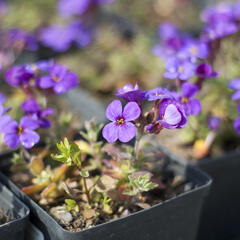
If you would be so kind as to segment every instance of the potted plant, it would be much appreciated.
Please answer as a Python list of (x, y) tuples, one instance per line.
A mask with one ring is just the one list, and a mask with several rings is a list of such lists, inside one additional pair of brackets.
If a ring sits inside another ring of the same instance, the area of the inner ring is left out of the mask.
[(3, 185), (0, 182), (0, 236), (2, 239), (7, 238), (12, 239), (10, 240), (19, 239), (24, 240), (25, 232), (26, 229), (28, 224), (29, 212), (30, 212), (28, 208), (18, 199)]
[[(164, 129), (180, 129), (185, 127), (188, 120), (183, 108), (173, 97), (167, 89), (161, 87), (156, 91), (142, 91), (137, 84), (134, 88), (130, 83), (118, 90), (116, 96), (126, 102), (124, 108), (120, 100), (113, 100), (106, 109), (106, 115), (110, 122), (103, 128), (94, 121), (86, 122), (84, 131), (80, 131), (80, 137), (71, 131), (64, 132), (57, 126), (55, 134), (44, 138), (43, 144), (36, 145), (40, 140), (39, 136), (41, 127), (50, 127), (50, 123), (46, 118), (47, 113), (54, 111), (47, 106), (43, 110), (36, 102), (41, 92), (48, 101), (51, 92), (62, 93), (76, 86), (76, 75), (64, 67), (51, 61), (43, 64), (27, 64), (21, 67), (21, 72), (16, 65), (6, 72), (7, 82), (23, 90), (28, 98), (22, 105), (23, 113), (18, 123), (10, 117), (5, 107), (0, 121), (0, 130), (3, 135), (3, 140), (11, 149), (19, 146), (19, 151), (13, 155), (11, 167), (1, 168), (7, 176), (0, 174), (0, 179), (21, 199), (29, 206), (33, 215), (34, 222), (44, 234), (46, 239), (97, 239), (108, 238), (120, 239), (124, 238), (143, 239), (195, 239), (201, 207), (210, 186), (211, 179), (196, 168), (183, 162), (179, 163), (165, 156), (148, 137), (149, 133), (159, 133)], [(127, 144), (135, 138), (134, 145)], [(122, 144), (114, 144), (118, 139)], [(101, 131), (103, 138), (98, 138)], [(62, 135), (57, 134), (59, 130)]]
[[(231, 183), (240, 181), (237, 171), (240, 167), (239, 144), (239, 118), (236, 110), (235, 103), (239, 98), (239, 79), (233, 79), (239, 76), (239, 62), (236, 60), (240, 54), (236, 50), (237, 45), (233, 44), (239, 39), (239, 2), (234, 3), (221, 3), (217, 5), (209, 7), (202, 12), (201, 19), (205, 24), (201, 33), (196, 37), (192, 37), (187, 34), (180, 31), (174, 24), (168, 23), (160, 25), (159, 32), (161, 43), (153, 48), (153, 53), (165, 61), (165, 69), (164, 78), (176, 80), (175, 85), (171, 86), (176, 100), (183, 106), (187, 115), (189, 115), (189, 124), (187, 128), (180, 133), (174, 132), (163, 138), (159, 138), (159, 142), (164, 146), (179, 156), (188, 159), (210, 175), (213, 179), (213, 185), (203, 210), (199, 233), (199, 239), (230, 239), (239, 234), (238, 221), (238, 203), (240, 199), (240, 193), (238, 189), (233, 187)], [(233, 102), (230, 99), (231, 92), (228, 88), (236, 90), (232, 97)]]

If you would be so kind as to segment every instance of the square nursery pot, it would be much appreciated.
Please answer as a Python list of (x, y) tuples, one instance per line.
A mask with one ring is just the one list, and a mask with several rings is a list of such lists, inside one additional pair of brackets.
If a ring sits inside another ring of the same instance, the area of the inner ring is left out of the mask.
[[(240, 236), (240, 188), (238, 185), (240, 182), (240, 151), (236, 152), (232, 152), (213, 158), (208, 158), (200, 160), (196, 163), (196, 166), (209, 175), (213, 180), (212, 186), (204, 204), (202, 210), (200, 223), (199, 225), (198, 240), (224, 240), (235, 239), (235, 237)], [(166, 148), (161, 146), (161, 150), (167, 155), (174, 156)], [(179, 157), (173, 156), (178, 161), (182, 161)]]
[(240, 236), (240, 189), (239, 185), (240, 181), (240, 152), (232, 152), (219, 157), (200, 160), (197, 164), (197, 166), (211, 176), (213, 180), (212, 186), (209, 194), (204, 204), (200, 224), (198, 240), (224, 240), (235, 239), (235, 237)]
[(2, 210), (4, 215), (5, 215), (13, 219), (8, 222), (4, 224), (0, 225), (0, 239), (15, 240), (24, 240), (25, 235), (25, 231), (28, 224), (29, 212), (30, 212), (29, 208), (24, 205), (20, 200), (15, 197), (13, 193), (0, 183), (0, 207)]
[[(211, 181), (210, 178), (195, 166), (188, 165), (183, 162), (179, 163), (170, 158), (169, 159), (171, 163), (170, 166), (171, 170), (181, 175), (184, 175), (188, 183), (185, 185), (190, 189), (188, 191), (157, 205), (122, 218), (115, 220), (78, 232), (71, 232), (64, 229), (42, 208), (21, 191), (16, 185), (7, 178), (4, 174), (0, 173), (0, 180), (4, 182), (18, 197), (28, 205), (31, 211), (31, 219), (36, 226), (43, 232), (46, 240), (101, 240), (124, 240), (155, 240), (159, 239), (164, 240), (194, 240), (196, 237), (201, 209), (202, 205), (211, 185)], [(6, 161), (6, 156), (2, 156)], [(0, 157), (0, 163), (2, 160)]]
[(44, 240), (44, 237), (42, 232), (35, 226), (31, 223), (30, 223), (26, 231), (26, 233), (25, 240)]

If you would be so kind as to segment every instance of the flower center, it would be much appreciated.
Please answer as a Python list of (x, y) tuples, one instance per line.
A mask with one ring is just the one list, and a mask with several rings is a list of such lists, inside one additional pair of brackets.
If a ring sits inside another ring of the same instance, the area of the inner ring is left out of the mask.
[(196, 55), (198, 53), (198, 49), (195, 47), (191, 47), (190, 52), (192, 53), (190, 54)]
[(188, 103), (189, 101), (190, 100), (186, 97), (182, 97), (181, 100), (183, 103)]
[(20, 126), (18, 126), (17, 129), (17, 134), (20, 135), (23, 133), (24, 129)]
[(156, 93), (155, 95), (161, 97), (164, 95), (160, 93)]
[(124, 118), (122, 117), (118, 119), (117, 120), (117, 125), (123, 125), (125, 122)]
[(59, 77), (55, 76), (52, 77), (52, 78), (55, 82), (59, 82), (60, 81)]
[(183, 67), (181, 66), (179, 67), (178, 68), (178, 72), (181, 73), (184, 71)]
[(29, 82), (30, 82), (31, 85), (34, 85), (35, 83), (35, 79), (34, 78), (30, 78)]

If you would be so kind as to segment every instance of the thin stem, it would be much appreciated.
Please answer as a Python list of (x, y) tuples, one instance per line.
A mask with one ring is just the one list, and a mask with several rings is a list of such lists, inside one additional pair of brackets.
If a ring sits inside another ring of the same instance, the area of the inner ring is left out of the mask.
[(139, 157), (139, 152), (140, 148), (139, 150), (140, 141), (143, 135), (141, 132), (140, 134), (138, 134), (136, 135), (136, 139), (134, 148), (135, 156), (135, 160), (137, 161)]
[(88, 202), (89, 205), (91, 205), (91, 200), (89, 192), (86, 181), (86, 178), (83, 177), (84, 187)]

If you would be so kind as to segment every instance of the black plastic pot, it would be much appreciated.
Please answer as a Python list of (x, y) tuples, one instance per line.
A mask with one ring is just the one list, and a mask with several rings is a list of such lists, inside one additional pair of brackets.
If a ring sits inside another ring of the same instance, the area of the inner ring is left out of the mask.
[(8, 216), (14, 220), (12, 220), (4, 224), (0, 225), (0, 239), (15, 240), (24, 240), (25, 232), (25, 230), (28, 224), (29, 212), (30, 212), (28, 207), (27, 207), (8, 190), (5, 186), (0, 183), (0, 207), (5, 215)]
[(200, 168), (211, 176), (213, 180), (213, 183), (209, 194), (204, 204), (202, 214), (200, 227), (199, 232), (198, 240), (225, 240), (234, 239), (235, 237), (240, 235), (240, 189), (239, 185), (240, 181), (240, 152), (232, 152), (234, 153), (229, 153), (216, 158), (200, 160), (197, 165)]
[(126, 217), (119, 219), (79, 232), (70, 232), (64, 229), (45, 211), (37, 204), (27, 196), (13, 183), (4, 175), (0, 172), (0, 180), (4, 182), (12, 191), (30, 207), (32, 216), (32, 220), (35, 224), (44, 234), (47, 240), (94, 240), (98, 239), (111, 240), (129, 240), (154, 240), (158, 239), (165, 240), (194, 240), (196, 236), (202, 204), (207, 194), (211, 184), (210, 178), (195, 167), (183, 163), (171, 162), (171, 169), (172, 169), (179, 174), (185, 175), (187, 180), (194, 186), (194, 189), (188, 191), (164, 202), (156, 205), (146, 210), (143, 210)]
[(26, 234), (25, 240), (44, 240), (44, 237), (42, 232), (36, 227), (34, 225), (30, 223), (27, 229)]
[[(208, 174), (213, 180), (212, 186), (210, 191), (203, 206), (197, 240), (228, 240), (240, 236), (240, 187), (238, 186), (240, 182), (240, 152), (233, 152), (214, 158), (210, 158), (199, 160), (195, 165)], [(173, 154), (163, 146), (161, 146), (161, 151), (168, 155), (173, 156)], [(183, 161), (183, 160), (175, 156), (176, 161)]]

